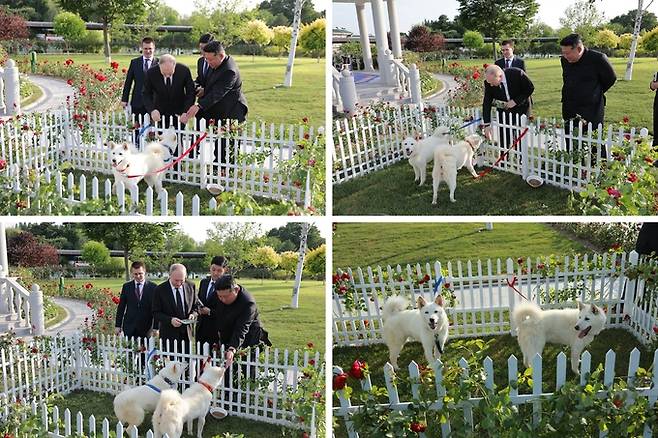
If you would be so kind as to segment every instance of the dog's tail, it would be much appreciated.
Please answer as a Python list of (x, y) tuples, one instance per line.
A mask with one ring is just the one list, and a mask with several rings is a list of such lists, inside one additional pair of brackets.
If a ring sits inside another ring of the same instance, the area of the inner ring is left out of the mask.
[(382, 311), (382, 319), (385, 320), (397, 313), (407, 309), (408, 305), (408, 301), (404, 297), (400, 296), (391, 296), (385, 301)]
[(166, 156), (170, 155), (170, 154), (166, 147), (161, 144), (157, 142), (149, 142), (151, 143), (147, 143), (145, 147), (145, 151), (151, 154), (161, 156)]
[(525, 326), (533, 325), (539, 322), (541, 315), (542, 309), (534, 303), (527, 301), (517, 304), (512, 313), (512, 319), (514, 324), (517, 328)]
[(156, 408), (153, 414), (152, 420), (154, 425), (157, 423), (160, 430), (166, 431), (166, 424), (172, 423), (172, 419), (184, 418), (187, 413), (185, 408), (186, 406), (182, 401), (182, 397), (178, 391), (173, 389), (169, 389), (162, 391)]

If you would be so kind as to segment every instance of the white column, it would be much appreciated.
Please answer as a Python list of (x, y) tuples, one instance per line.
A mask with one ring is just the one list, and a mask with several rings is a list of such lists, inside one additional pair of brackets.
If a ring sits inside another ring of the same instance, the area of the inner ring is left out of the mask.
[(386, 85), (390, 85), (391, 78), (389, 62), (385, 53), (388, 48), (387, 33), (384, 19), (383, 2), (382, 0), (371, 0), (372, 13), (373, 17), (377, 49), (378, 68), (379, 70), (381, 82)]
[(400, 37), (398, 16), (397, 14), (396, 5), (394, 0), (387, 0), (387, 5), (391, 38), (392, 52), (395, 58), (398, 59), (402, 58), (402, 51)]
[(365, 19), (365, 4), (357, 2), (355, 5), (357, 14), (359, 32), (362, 51), (362, 55), (364, 63), (364, 69), (368, 71), (373, 71), (374, 69), (372, 58), (371, 48), (370, 47), (369, 32), (366, 20)]
[(347, 115), (352, 116), (355, 114), (356, 104), (358, 100), (354, 78), (350, 70), (346, 68), (347, 69), (342, 70), (339, 83), (339, 92), (341, 97), (343, 110)]

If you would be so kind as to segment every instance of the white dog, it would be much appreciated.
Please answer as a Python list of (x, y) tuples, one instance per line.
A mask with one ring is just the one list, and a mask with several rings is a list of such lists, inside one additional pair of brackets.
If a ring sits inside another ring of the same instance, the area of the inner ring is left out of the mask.
[(408, 304), (407, 300), (399, 295), (388, 298), (384, 304), (382, 313), (383, 325), (383, 338), (389, 350), (390, 362), (394, 369), (398, 369), (397, 359), (408, 338), (412, 338), (421, 342), (427, 362), (431, 364), (435, 358), (439, 358), (443, 354), (448, 335), (449, 320), (444, 309), (444, 301), (442, 296), (438, 295), (434, 302), (429, 303), (420, 295), (417, 300), (417, 309), (407, 310)]
[(176, 387), (186, 367), (182, 363), (174, 361), (169, 361), (161, 371), (144, 385), (137, 387), (127, 389), (118, 394), (114, 399), (114, 411), (118, 419), (123, 423), (126, 428), (133, 426), (138, 427), (143, 421), (146, 412), (153, 412), (157, 405), (161, 391)]
[(219, 386), (224, 377), (225, 368), (207, 365), (199, 379), (181, 394), (174, 390), (163, 391), (152, 418), (155, 438), (159, 438), (165, 433), (171, 438), (180, 438), (183, 430), (183, 424), (187, 422), (188, 434), (192, 434), (192, 423), (194, 419), (198, 419), (197, 430), (197, 437), (202, 438), (206, 415), (209, 411), (213, 390)]
[(172, 128), (162, 134), (157, 141), (147, 143), (143, 152), (137, 152), (133, 145), (126, 143), (120, 143), (108, 142), (107, 144), (111, 149), (110, 156), (112, 169), (115, 179), (115, 186), (120, 180), (127, 189), (136, 188), (142, 179), (159, 194), (162, 190), (162, 180), (166, 171), (155, 173), (157, 170), (161, 169), (173, 159), (173, 154), (177, 147), (176, 133)]
[(436, 148), (434, 154), (434, 167), (432, 172), (433, 182), (433, 197), (432, 204), (437, 204), (437, 198), (438, 188), (441, 182), (446, 182), (450, 191), (450, 201), (455, 203), (454, 193), (457, 183), (457, 171), (464, 166), (468, 169), (473, 177), (477, 178), (478, 176), (473, 167), (473, 160), (476, 152), (484, 139), (476, 133), (468, 136), (463, 140), (454, 145), (441, 145)]
[(518, 342), (523, 354), (523, 361), (526, 367), (531, 366), (532, 360), (537, 353), (541, 355), (546, 342), (555, 343), (571, 346), (571, 367), (574, 373), (578, 374), (580, 356), (585, 347), (592, 342), (595, 336), (603, 330), (606, 322), (606, 316), (603, 310), (594, 304), (584, 304), (578, 300), (578, 309), (569, 308), (565, 309), (542, 310), (535, 304), (531, 302), (524, 302), (517, 305), (512, 313), (512, 317), (518, 331)]
[(412, 137), (406, 137), (403, 141), (402, 145), (410, 163), (414, 171), (415, 181), (420, 181), (419, 185), (423, 185), (426, 178), (426, 170), (427, 164), (431, 162), (434, 158), (434, 152), (437, 147), (442, 144), (449, 145), (450, 131), (448, 127), (440, 126), (435, 129), (432, 135), (424, 139), (418, 140)]

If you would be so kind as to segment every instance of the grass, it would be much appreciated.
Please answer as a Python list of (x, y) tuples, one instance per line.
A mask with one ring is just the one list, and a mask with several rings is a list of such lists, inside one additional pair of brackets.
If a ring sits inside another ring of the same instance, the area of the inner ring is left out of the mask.
[(23, 108), (36, 101), (44, 94), (41, 88), (32, 82), (28, 81), (28, 85), (31, 91), (30, 95), (26, 98), (21, 100), (21, 107)]
[(66, 310), (62, 307), (58, 305), (53, 302), (50, 306), (50, 311), (46, 315), (47, 319), (45, 321), (45, 327), (49, 328), (59, 323), (65, 319), (67, 315)]
[(444, 184), (439, 187), (437, 205), (432, 205), (431, 175), (423, 187), (418, 187), (414, 180), (413, 168), (405, 161), (365, 176), (333, 186), (333, 211), (335, 215), (435, 215), (439, 216), (460, 215), (500, 215), (504, 216), (525, 215), (569, 215), (568, 203), (569, 191), (546, 185), (533, 189), (519, 176), (500, 171), (494, 171), (479, 179), (475, 179), (465, 171), (459, 172), (455, 195), (456, 203), (450, 203), (448, 187)]
[(440, 261), (473, 260), (477, 259), (558, 255), (589, 252), (584, 245), (567, 237), (547, 224), (533, 223), (495, 223), (492, 231), (484, 231), (483, 223), (374, 223), (339, 223), (333, 236), (333, 269), (361, 266), (391, 265)]
[[(313, 342), (317, 350), (324, 354), (325, 348), (325, 295), (323, 282), (318, 281), (304, 280), (301, 286), (298, 310), (289, 308), (291, 302), (293, 282), (280, 280), (265, 280), (262, 285), (260, 280), (250, 279), (244, 279), (239, 281), (254, 297), (258, 305), (261, 320), (274, 346), (278, 348), (297, 349), (303, 349), (308, 342)], [(65, 285), (72, 284), (79, 286), (90, 282), (97, 288), (109, 288), (118, 295), (125, 280), (118, 278), (114, 279), (65, 279)], [(155, 283), (160, 284), (165, 279), (152, 279)], [(194, 284), (198, 287), (199, 279), (194, 279)]]
[[(112, 429), (118, 422), (113, 410), (113, 395), (109, 394), (79, 390), (66, 395), (63, 401), (57, 401), (56, 404), (62, 413), (67, 407), (71, 412), (73, 418), (80, 411), (86, 418), (93, 414), (96, 419), (96, 430), (100, 431), (103, 419), (107, 418)], [(252, 420), (239, 418), (230, 416), (220, 421), (208, 415), (203, 433), (204, 437), (218, 436), (227, 432), (244, 434), (245, 437), (259, 438), (265, 436), (282, 436), (282, 427)], [(149, 413), (142, 424), (140, 431), (142, 432), (151, 428), (151, 417)], [(196, 422), (194, 431), (196, 434)], [(189, 436), (184, 433), (184, 437)]]
[[(316, 126), (325, 125), (325, 61), (307, 58), (296, 58), (294, 67), (293, 84), (291, 88), (275, 87), (283, 82), (287, 62), (287, 58), (257, 57), (253, 60), (251, 56), (238, 55), (234, 57), (237, 62), (243, 82), (243, 91), (247, 99), (249, 110), (248, 121), (264, 120), (269, 123), (286, 123), (299, 124), (303, 117), (308, 117), (310, 124)], [(51, 62), (72, 59), (77, 63), (85, 63), (95, 68), (108, 68), (104, 56), (99, 54), (70, 54), (40, 55), (40, 60), (47, 59)], [(176, 60), (190, 67), (193, 78), (196, 78), (196, 62), (199, 55), (181, 55)], [(119, 69), (128, 67), (131, 59), (136, 55), (113, 55), (112, 60), (120, 64)]]
[[(618, 78), (616, 84), (606, 93), (607, 101), (605, 116), (605, 123), (619, 123), (624, 116), (629, 116), (631, 125), (639, 127), (647, 127), (651, 133), (653, 126), (652, 110), (653, 106), (654, 92), (649, 90), (649, 83), (656, 69), (656, 58), (636, 58), (633, 70), (633, 79), (629, 81), (623, 81), (627, 58), (609, 58)], [(536, 116), (561, 118), (561, 103), (562, 71), (559, 57), (550, 59), (525, 59), (528, 74), (535, 86), (535, 90), (533, 94), (533, 112)], [(470, 66), (491, 63), (491, 59), (480, 59), (476, 60), (459, 60), (462, 64)], [(439, 72), (440, 66), (434, 65), (435, 69)]]
[[(640, 350), (640, 367), (649, 368), (652, 363), (653, 354), (649, 353), (630, 332), (619, 328), (604, 329), (587, 348), (592, 356), (591, 370), (604, 363), (607, 350), (612, 349), (616, 352), (615, 373), (617, 377), (627, 375), (629, 355), (634, 347)], [(337, 347), (333, 349), (333, 364), (348, 371), (355, 359), (365, 360), (368, 364), (373, 385), (384, 386), (383, 366), (388, 362), (388, 350), (385, 343), (367, 346), (355, 347)], [(493, 360), (494, 370), (494, 382), (500, 386), (506, 386), (508, 381), (507, 359), (513, 354), (518, 358), (518, 370), (523, 372), (522, 354), (515, 338), (509, 335), (484, 337), (483, 340), (488, 341), (481, 353), (483, 360), (487, 355)], [(555, 388), (557, 355), (563, 350), (567, 356), (567, 380), (576, 377), (571, 370), (568, 347), (555, 344), (547, 344), (542, 355), (543, 361), (543, 391), (552, 392)], [(399, 374), (404, 377), (408, 377), (407, 365), (413, 360), (420, 364), (426, 365), (421, 344), (417, 342), (405, 344), (398, 361), (400, 368)], [(466, 346), (468, 339), (449, 339), (442, 359), (444, 363), (454, 365), (461, 358), (477, 352), (469, 352)], [(411, 400), (410, 387), (401, 380), (398, 387), (401, 402)], [(360, 387), (352, 378), (348, 383), (357, 395), (361, 391)], [(335, 397), (333, 403), (338, 403)]]

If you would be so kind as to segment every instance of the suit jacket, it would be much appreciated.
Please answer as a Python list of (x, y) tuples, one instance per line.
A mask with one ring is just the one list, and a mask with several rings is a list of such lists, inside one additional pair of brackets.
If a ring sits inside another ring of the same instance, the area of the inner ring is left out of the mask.
[(219, 330), (221, 343), (227, 347), (232, 347), (239, 349), (257, 345), (263, 341), (266, 345), (271, 345), (269, 340), (267, 331), (265, 331), (259, 319), (259, 314), (255, 301), (249, 292), (240, 285), (237, 299), (232, 304), (227, 305), (218, 300), (216, 308), (217, 312), (217, 326)]
[(197, 308), (196, 301), (195, 286), (191, 283), (186, 281), (183, 285), (185, 303), (187, 311), (185, 315), (179, 315), (173, 295), (173, 291), (168, 279), (156, 287), (153, 298), (152, 308), (154, 320), (159, 324), (160, 336), (161, 339), (182, 340), (188, 341), (188, 325), (183, 325), (177, 328), (171, 324), (171, 319), (174, 317), (181, 319), (186, 319)]
[(208, 66), (206, 73), (203, 72), (205, 61), (205, 59), (202, 55), (197, 61), (197, 77), (195, 81), (197, 86), (205, 87), (206, 80), (210, 73), (212, 69)]
[[(512, 67), (503, 71), (504, 73), (510, 97), (517, 104), (513, 109), (503, 111), (518, 114), (528, 114), (531, 106), (531, 95), (534, 90), (534, 85), (527, 75), (520, 69)], [(493, 100), (508, 101), (505, 92), (502, 86), (494, 87), (485, 81), (483, 107), (483, 120), (485, 124), (490, 123), (491, 117), (491, 111)]]
[(605, 98), (604, 93), (612, 87), (616, 81), (616, 74), (607, 57), (602, 53), (586, 48), (578, 62), (570, 63), (561, 56), (561, 63), (563, 72), (562, 107), (563, 119), (568, 120), (580, 115), (595, 126), (603, 121), (604, 117)]
[(206, 276), (200, 283), (198, 293), (198, 300), (206, 307), (210, 309), (210, 315), (199, 315), (199, 320), (196, 333), (196, 340), (202, 344), (206, 341), (212, 348), (212, 344), (219, 342), (218, 330), (216, 326), (216, 321), (217, 313), (216, 306), (219, 301), (215, 292), (213, 291), (208, 297), (207, 292), (211, 278)]
[(121, 327), (125, 336), (132, 337), (146, 337), (149, 331), (153, 326), (152, 302), (156, 284), (150, 281), (145, 281), (142, 287), (142, 293), (141, 300), (137, 297), (136, 290), (135, 281), (131, 281), (124, 284), (122, 288), (116, 314), (115, 327)]
[[(140, 108), (144, 106), (142, 100), (142, 90), (144, 82), (143, 57), (141, 56), (131, 60), (126, 76), (123, 89), (121, 101), (124, 102), (129, 102), (129, 95), (131, 95), (130, 103), (132, 108)], [(151, 64), (151, 68), (158, 64), (158, 58), (153, 57)], [(131, 93), (131, 87), (134, 83)]]
[[(515, 67), (520, 69), (524, 71), (526, 71), (525, 63), (524, 60), (516, 56), (514, 56), (510, 67)], [(499, 65), (498, 66), (503, 69), (506, 69), (505, 64), (505, 58), (501, 58), (495, 61), (495, 65)]]
[(164, 77), (159, 68), (151, 68), (147, 73), (142, 93), (144, 106), (149, 113), (156, 109), (164, 116), (172, 116), (179, 115), (186, 112), (193, 105), (195, 98), (195, 90), (194, 85), (189, 68), (182, 64), (176, 64), (172, 80), (172, 85), (170, 88), (165, 85)]
[(201, 117), (218, 120), (233, 119), (243, 122), (246, 118), (248, 110), (247, 102), (242, 90), (242, 83), (238, 67), (233, 58), (227, 55), (221, 65), (215, 69), (211, 69), (210, 73), (206, 79), (206, 84), (204, 88), (204, 96), (197, 101), (203, 112)]
[(658, 223), (654, 222), (644, 222), (639, 232), (635, 250), (642, 255), (650, 255), (654, 252), (653, 257), (658, 257)]

